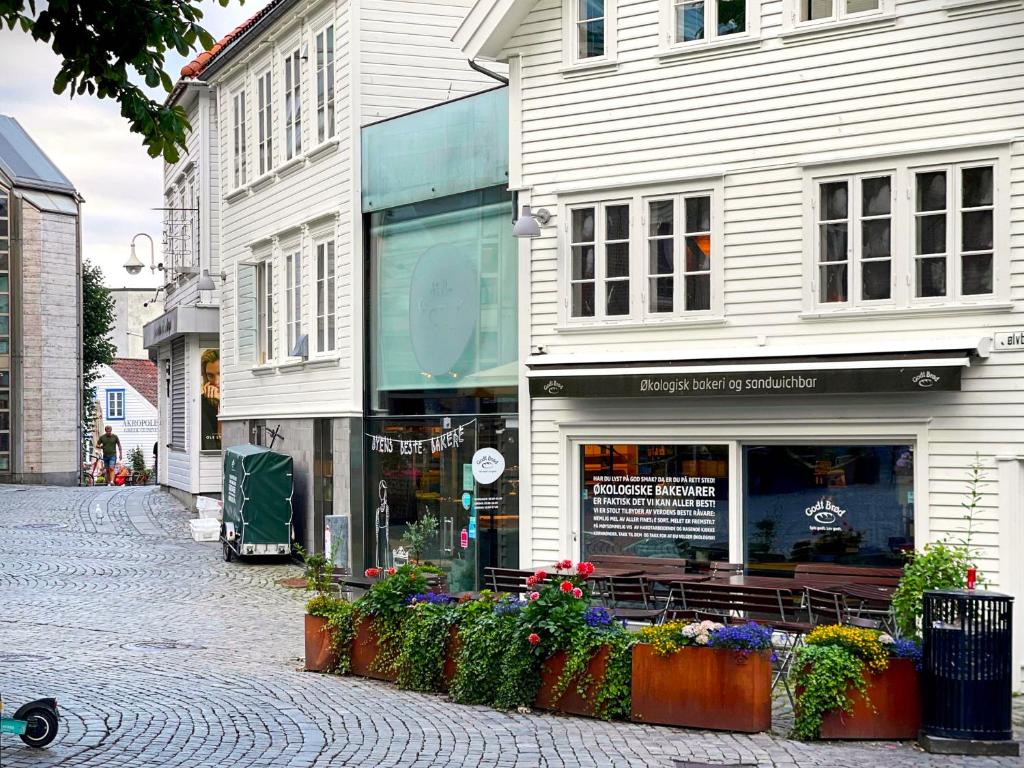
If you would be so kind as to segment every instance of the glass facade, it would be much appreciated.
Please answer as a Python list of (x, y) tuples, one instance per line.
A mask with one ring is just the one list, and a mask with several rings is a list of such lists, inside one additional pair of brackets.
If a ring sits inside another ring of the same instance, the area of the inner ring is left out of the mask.
[(745, 466), (744, 494), (746, 557), (751, 572), (791, 572), (797, 564), (819, 562), (898, 568), (905, 563), (904, 553), (914, 548), (914, 451), (911, 445), (752, 445), (743, 447)]
[(11, 253), (11, 201), (9, 191), (0, 185), (0, 472), (10, 471), (11, 467), (11, 299), (10, 267)]

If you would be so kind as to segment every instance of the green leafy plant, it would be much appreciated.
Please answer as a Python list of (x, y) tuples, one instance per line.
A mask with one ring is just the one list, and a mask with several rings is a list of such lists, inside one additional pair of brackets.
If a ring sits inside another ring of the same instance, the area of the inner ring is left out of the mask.
[(852, 690), (866, 696), (866, 682), (863, 675), (865, 663), (847, 649), (837, 645), (806, 645), (798, 651), (793, 670), (792, 681), (799, 691), (792, 737), (806, 740), (818, 737), (824, 715), (833, 710), (841, 710), (850, 714), (853, 709), (853, 699), (848, 693)]
[(137, 446), (128, 452), (128, 458), (132, 471), (140, 475), (148, 476), (149, 470), (144, 453), (141, 447)]
[[(612, 621), (606, 625), (588, 626), (574, 633), (565, 652), (566, 661), (558, 681), (553, 691), (553, 697), (557, 702), (573, 685), (580, 696), (586, 697), (592, 690), (593, 696), (592, 705), (595, 716), (603, 719), (628, 718), (631, 708), (632, 648), (639, 640), (637, 635), (626, 630), (621, 623)], [(592, 659), (606, 649), (608, 654), (603, 677), (596, 681), (588, 671)]]
[[(355, 619), (364, 618), (372, 620), (379, 642), (379, 651), (373, 663), (374, 670), (395, 675), (401, 643), (402, 625), (408, 614), (407, 599), (415, 595), (427, 592), (428, 587), (425, 575), (429, 573), (440, 573), (437, 568), (406, 564), (396, 568), (389, 568), (385, 577), (373, 584), (355, 604)], [(376, 569), (367, 569), (367, 575), (377, 575)]]
[(452, 602), (431, 602), (423, 600), (414, 602), (407, 610), (408, 614), (402, 624), (402, 634), (397, 662), (397, 683), (399, 687), (411, 690), (428, 692), (441, 690), (443, 670), (450, 639), (450, 629), (458, 619), (458, 607)]
[[(333, 557), (323, 553), (309, 553), (300, 545), (296, 543), (294, 547), (303, 560), (304, 568), (303, 575), (306, 581), (306, 591), (315, 593), (317, 597), (330, 596), (334, 593), (333, 576), (334, 565)], [(307, 612), (311, 613), (307, 608)]]
[(407, 524), (405, 533), (402, 540), (409, 551), (413, 563), (419, 563), (423, 552), (428, 542), (436, 533), (438, 529), (438, 521), (436, 517), (428, 513), (417, 521)]

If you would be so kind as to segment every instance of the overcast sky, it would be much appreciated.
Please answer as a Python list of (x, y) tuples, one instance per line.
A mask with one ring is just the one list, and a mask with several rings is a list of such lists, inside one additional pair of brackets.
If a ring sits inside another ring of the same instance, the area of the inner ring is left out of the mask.
[[(149, 158), (138, 135), (130, 132), (115, 101), (86, 96), (56, 96), (52, 90), (53, 79), (59, 67), (58, 60), (45, 43), (36, 42), (21, 32), (0, 28), (0, 113), (15, 117), (86, 199), (83, 208), (83, 257), (102, 266), (108, 287), (155, 287), (160, 281), (145, 268), (140, 276), (130, 277), (121, 266), (128, 257), (131, 235), (144, 231), (153, 238), (160, 262), (161, 214), (153, 209), (162, 205), (162, 160)], [(249, 0), (242, 6), (234, 0), (225, 9), (212, 0), (203, 0), (204, 25), (217, 40), (265, 5), (266, 0)], [(175, 81), (184, 60), (175, 53), (168, 55), (167, 70)], [(147, 241), (140, 237), (136, 244), (139, 257), (148, 265), (149, 251)], [(153, 98), (164, 99), (163, 91), (153, 91)]]

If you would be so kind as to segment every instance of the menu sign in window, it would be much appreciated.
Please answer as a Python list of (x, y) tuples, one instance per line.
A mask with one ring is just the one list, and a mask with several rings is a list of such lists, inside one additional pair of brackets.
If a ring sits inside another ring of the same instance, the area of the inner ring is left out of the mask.
[(593, 444), (581, 446), (583, 550), (585, 557), (602, 554), (697, 559), (725, 559), (728, 549), (728, 448), (723, 445), (684, 445)]

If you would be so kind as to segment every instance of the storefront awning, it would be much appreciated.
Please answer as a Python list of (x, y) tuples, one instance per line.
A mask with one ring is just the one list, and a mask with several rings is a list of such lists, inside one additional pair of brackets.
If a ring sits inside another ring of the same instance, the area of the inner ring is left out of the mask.
[(156, 319), (143, 326), (143, 347), (151, 351), (157, 346), (185, 334), (207, 334), (214, 335), (219, 333), (219, 311), (217, 307), (209, 306), (178, 306), (172, 308)]
[(602, 360), (578, 356), (535, 355), (528, 358), (530, 394), (534, 398), (569, 397), (720, 397), (766, 395), (896, 393), (900, 392), (959, 391), (963, 369), (988, 353), (989, 339), (951, 340), (937, 344), (917, 344), (917, 350), (890, 349), (873, 353), (858, 347), (832, 353), (795, 354), (795, 349), (778, 348), (770, 351), (745, 349), (729, 356), (667, 360), (647, 355), (645, 359), (616, 359), (616, 355), (604, 355)]

